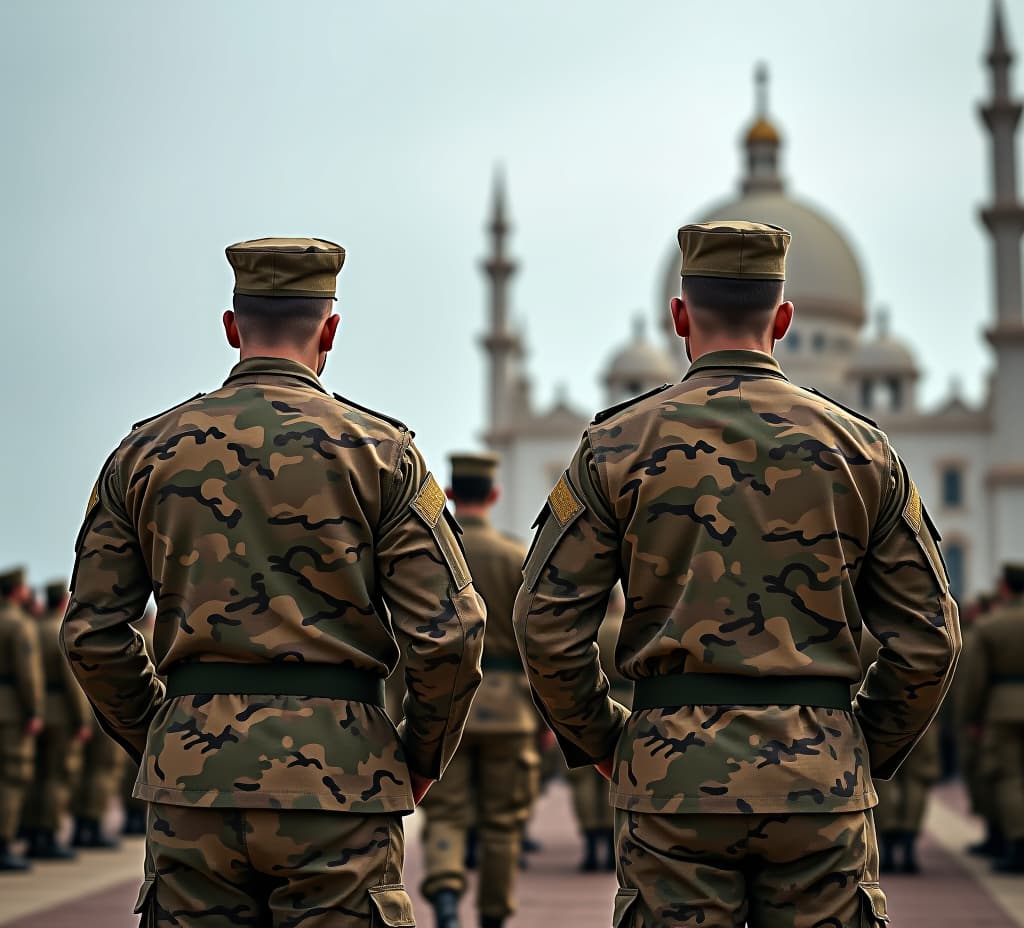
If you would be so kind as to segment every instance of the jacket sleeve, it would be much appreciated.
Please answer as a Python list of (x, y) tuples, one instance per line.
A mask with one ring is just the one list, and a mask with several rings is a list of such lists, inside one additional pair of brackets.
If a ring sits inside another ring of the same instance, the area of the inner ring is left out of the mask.
[(76, 546), (76, 562), (71, 584), (71, 598), (61, 628), (61, 646), (74, 674), (91, 703), (101, 727), (138, 762), (144, 749), (149, 724), (162, 700), (164, 688), (158, 680), (140, 634), (130, 624), (142, 615), (153, 588), (138, 542), (135, 529), (126, 513), (114, 455), (106, 464), (94, 490)]
[(43, 662), (36, 625), (27, 619), (19, 624), (16, 639), (16, 659), (14, 663), (15, 683), (25, 720), (44, 717), (45, 711), (45, 686)]
[(388, 608), (405, 667), (404, 719), (398, 728), (410, 770), (423, 777), (438, 780), (457, 748), (475, 692), (481, 680), (480, 664), (484, 637), (485, 607), (474, 586), (455, 531), (459, 528), (447, 510), (443, 491), (428, 471), (416, 447), (409, 443), (403, 450), (387, 499), (377, 546), (377, 574), (381, 596)]
[(524, 582), (515, 604), (514, 625), (519, 648), (537, 704), (555, 734), (570, 768), (597, 763), (611, 755), (629, 713), (609, 695), (609, 681), (601, 667), (597, 636), (612, 589), (619, 578), (619, 543), (617, 530), (586, 434), (565, 473), (549, 496), (537, 521), (537, 532), (524, 569)]
[(853, 707), (869, 747), (872, 777), (883, 779), (891, 778), (933, 719), (950, 686), (961, 645), (958, 610), (951, 593), (936, 534), (913, 483), (900, 459), (891, 451), (889, 483), (857, 586), (858, 601), (866, 626), (881, 644), (877, 660), (868, 670)]

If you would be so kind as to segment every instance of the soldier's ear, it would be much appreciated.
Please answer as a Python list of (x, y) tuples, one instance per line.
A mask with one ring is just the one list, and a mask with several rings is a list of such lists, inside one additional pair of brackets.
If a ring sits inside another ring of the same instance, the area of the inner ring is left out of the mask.
[(500, 488), (494, 485), (489, 492), (485, 502), (489, 505), (494, 505), (500, 497)]
[(227, 340), (230, 346), (235, 349), (240, 349), (240, 339), (234, 312), (229, 309), (224, 312), (222, 319)]
[(319, 344), (319, 351), (324, 352), (328, 352), (332, 349), (341, 317), (336, 314), (331, 314), (325, 321), (321, 330)]
[(673, 298), (670, 302), (670, 309), (674, 324), (675, 330), (678, 336), (684, 339), (690, 337), (690, 320), (687, 307), (685, 300), (678, 298)]
[(445, 494), (446, 498), (450, 501), (454, 501), (455, 499), (454, 493), (451, 487), (447, 487), (445, 490)]
[(794, 303), (787, 301), (781, 304), (776, 310), (773, 325), (772, 337), (776, 341), (782, 339), (789, 329), (794, 315)]

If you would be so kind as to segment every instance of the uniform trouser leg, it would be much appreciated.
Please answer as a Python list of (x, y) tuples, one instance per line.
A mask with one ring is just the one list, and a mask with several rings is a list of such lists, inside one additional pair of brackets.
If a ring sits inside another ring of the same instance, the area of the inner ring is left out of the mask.
[(901, 808), (903, 801), (904, 786), (899, 771), (893, 778), (887, 781), (875, 781), (874, 785), (878, 798), (878, 804), (874, 810), (874, 820), (879, 834), (888, 834), (899, 830), (902, 817)]
[(614, 828), (614, 817), (609, 798), (609, 783), (594, 768), (589, 766), (569, 770), (568, 777), (572, 794), (574, 810), (579, 828), (583, 833)]
[(81, 771), (82, 743), (75, 738), (74, 728), (49, 724), (37, 741), (35, 760), (35, 785), (26, 804), (23, 822), (26, 826), (52, 832), (58, 831), (70, 810), (72, 793)]
[(515, 912), (515, 883), (519, 868), (522, 832), (539, 789), (540, 758), (536, 751), (532, 734), (491, 735), (481, 739), (477, 749), (477, 801), (480, 848), (478, 908), (483, 917), (502, 919)]
[(881, 926), (885, 903), (877, 882), (877, 854), (869, 813), (747, 815), (743, 814), (650, 814), (616, 810), (619, 892), (616, 897), (617, 924), (623, 928), (699, 925), (703, 928), (772, 928), (783, 925), (789, 928)]
[(100, 731), (96, 731), (86, 746), (82, 772), (73, 800), (73, 811), (76, 816), (101, 822), (108, 812), (112, 799), (117, 795), (123, 768), (128, 762), (128, 756), (113, 740)]
[(1007, 839), (1011, 841), (1024, 841), (1024, 723), (998, 723), (991, 726), (994, 755), (994, 765), (998, 772), (996, 793), (999, 818)]
[(474, 776), (476, 746), (472, 736), (466, 735), (441, 780), (431, 788), (421, 806), (426, 818), (422, 835), (425, 874), (421, 889), (424, 896), (429, 899), (442, 890), (452, 890), (461, 895), (466, 887), (465, 864), (466, 831), (475, 820), (476, 794)]
[(147, 841), (147, 881), (140, 904), (143, 928), (237, 928), (242, 925), (263, 928), (357, 928), (387, 924), (412, 924), (412, 904), (402, 884), (404, 842), (401, 817), (398, 813), (370, 815), (291, 810), (212, 809), (154, 804), (150, 807)]
[(33, 739), (25, 734), (21, 726), (3, 723), (0, 727), (0, 843), (14, 841), (26, 795), (32, 778), (34, 749)]

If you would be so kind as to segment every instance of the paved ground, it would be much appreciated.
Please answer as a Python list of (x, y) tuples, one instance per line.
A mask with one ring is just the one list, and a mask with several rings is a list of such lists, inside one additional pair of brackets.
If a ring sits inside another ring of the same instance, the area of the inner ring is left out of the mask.
[[(893, 928), (956, 928), (1021, 928), (1024, 924), (1024, 878), (992, 877), (984, 865), (960, 853), (965, 843), (977, 838), (978, 826), (966, 816), (961, 792), (952, 786), (939, 789), (930, 807), (927, 839), (922, 848), (923, 877), (888, 877), (883, 884), (889, 897)], [(32, 876), (4, 877), (0, 885), (0, 926), (18, 928), (135, 928), (136, 920), (130, 913), (138, 888), (142, 844), (136, 841), (117, 852), (93, 852), (79, 863), (39, 867)], [(508, 928), (525, 928), (558, 922), (559, 928), (608, 927), (615, 879), (611, 874), (583, 875), (574, 869), (581, 852), (570, 818), (567, 791), (557, 784), (542, 801), (532, 832), (543, 843), (543, 851), (530, 857), (530, 868), (521, 879), (522, 908)], [(413, 893), (421, 926), (431, 928), (431, 913), (415, 890), (422, 872), (414, 819), (411, 823), (406, 883)], [(464, 903), (465, 928), (477, 925), (469, 897)]]

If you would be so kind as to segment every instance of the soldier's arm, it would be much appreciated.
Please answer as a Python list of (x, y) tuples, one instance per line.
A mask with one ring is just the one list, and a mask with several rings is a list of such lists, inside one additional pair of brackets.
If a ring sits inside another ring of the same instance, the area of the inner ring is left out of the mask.
[(14, 663), (15, 682), (25, 721), (43, 718), (45, 711), (45, 688), (44, 673), (37, 629), (34, 624), (26, 621), (19, 624), (15, 643), (17, 659)]
[(891, 452), (890, 479), (858, 583), (857, 596), (866, 626), (881, 643), (877, 661), (870, 667), (853, 705), (869, 746), (872, 776), (883, 779), (891, 777), (934, 717), (950, 685), (961, 643), (958, 615), (933, 529), (914, 485), (898, 457)]
[(403, 450), (388, 493), (377, 549), (377, 565), (381, 596), (388, 607), (405, 666), (404, 721), (398, 726), (409, 768), (415, 775), (432, 780), (438, 779), (457, 748), (473, 697), (481, 679), (480, 663), (484, 636), (485, 607), (474, 587), (440, 487), (428, 471), (416, 447), (409, 443)]
[(516, 637), (534, 695), (571, 768), (603, 762), (612, 752), (629, 713), (609, 696), (609, 682), (601, 667), (597, 638), (612, 588), (619, 578), (619, 544), (616, 526), (594, 461), (588, 437), (584, 437), (567, 471), (553, 490), (539, 518), (536, 536), (524, 570), (524, 583), (517, 598), (514, 615)]
[(137, 761), (141, 759), (149, 723), (161, 702), (164, 690), (145, 648), (143, 638), (130, 624), (141, 617), (153, 588), (133, 526), (126, 513), (114, 456), (102, 470), (76, 544), (76, 562), (71, 584), (72, 596), (61, 627), (61, 646), (75, 676), (89, 700), (103, 729)]

